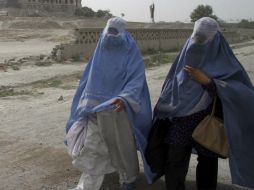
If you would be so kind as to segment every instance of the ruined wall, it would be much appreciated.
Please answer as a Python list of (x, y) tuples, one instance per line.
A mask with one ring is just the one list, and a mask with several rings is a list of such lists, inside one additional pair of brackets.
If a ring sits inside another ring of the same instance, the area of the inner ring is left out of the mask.
[[(160, 50), (163, 51), (178, 50), (191, 33), (193, 30), (185, 29), (127, 29), (132, 35), (136, 41), (141, 51), (144, 52), (151, 51), (149, 50), (156, 51)], [(93, 52), (96, 46), (98, 40), (103, 29), (99, 28), (84, 28), (82, 29), (76, 29), (75, 31), (76, 41), (72, 44), (65, 44), (61, 45), (62, 50), (65, 58), (69, 58), (76, 55), (81, 55), (82, 57), (89, 58)]]
[[(127, 29), (132, 35), (136, 41), (140, 49), (143, 53), (149, 51), (178, 51), (192, 32), (192, 29)], [(76, 29), (75, 32), (76, 40), (71, 44), (63, 44), (58, 46), (54, 49), (53, 54), (56, 54), (57, 48), (61, 53), (61, 57), (64, 59), (68, 59), (77, 56), (85, 57), (87, 60), (91, 56), (96, 46), (98, 40), (103, 29), (99, 28), (82, 28), (80, 29)], [(224, 35), (230, 43), (238, 42), (242, 39), (234, 32), (224, 32)]]
[(9, 7), (13, 8), (17, 8), (21, 6), (20, 5), (18, 1), (19, 0), (0, 0), (0, 9)]
[(76, 9), (81, 7), (81, 0), (0, 0), (0, 8), (20, 8), (20, 10), (16, 10), (16, 13), (12, 11), (10, 12), (16, 15), (13, 16), (28, 16), (34, 13), (43, 16), (47, 16), (47, 14), (52, 15), (59, 15), (70, 16), (74, 15)]
[(20, 6), (19, 0), (7, 0), (5, 4), (5, 7), (17, 8), (21, 7)]
[(129, 29), (129, 30), (136, 41), (138, 45), (142, 52), (145, 52), (150, 50), (154, 50), (159, 51), (157, 50), (166, 51), (178, 50), (189, 36), (191, 34), (192, 30), (188, 29)]
[(45, 12), (55, 15), (57, 15), (61, 14), (66, 16), (70, 15), (74, 15), (76, 8), (82, 7), (81, 6), (81, 0), (20, 0), (20, 1), (22, 5), (22, 9), (31, 10), (35, 10), (42, 13)]
[(0, 9), (5, 8), (6, 3), (5, 0), (0, 0)]

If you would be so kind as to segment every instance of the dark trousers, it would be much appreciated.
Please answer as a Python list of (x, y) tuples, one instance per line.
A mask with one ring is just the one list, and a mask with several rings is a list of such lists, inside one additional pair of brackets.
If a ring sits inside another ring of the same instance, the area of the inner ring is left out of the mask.
[[(173, 145), (168, 145), (168, 151), (166, 165), (165, 169), (165, 173), (166, 189), (169, 190), (185, 190), (185, 180), (188, 170), (192, 149), (191, 147), (184, 147)], [(198, 154), (198, 162), (196, 170), (196, 184), (198, 190), (216, 190), (217, 184), (218, 162), (218, 158), (209, 157), (202, 155)]]

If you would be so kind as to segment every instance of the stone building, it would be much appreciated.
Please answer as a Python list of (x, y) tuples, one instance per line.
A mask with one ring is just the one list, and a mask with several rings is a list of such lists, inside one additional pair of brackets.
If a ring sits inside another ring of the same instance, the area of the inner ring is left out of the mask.
[(81, 0), (0, 0), (0, 9), (3, 9), (8, 10), (12, 14), (16, 14), (22, 16), (29, 16), (36, 15), (44, 16), (49, 15), (70, 16), (74, 15), (75, 11), (77, 8), (81, 8)]

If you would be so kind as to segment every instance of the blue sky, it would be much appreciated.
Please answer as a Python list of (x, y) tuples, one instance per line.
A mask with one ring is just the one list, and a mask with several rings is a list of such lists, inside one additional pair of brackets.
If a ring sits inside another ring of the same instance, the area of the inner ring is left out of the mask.
[[(222, 19), (226, 21), (233, 21), (237, 20), (246, 19), (254, 21), (254, 0), (154, 0), (155, 6), (155, 21), (175, 21), (190, 22), (189, 14), (200, 4), (213, 6), (212, 7), (215, 15)], [(133, 21), (150, 22), (149, 6), (153, 0), (82, 0), (83, 6), (87, 6), (91, 8), (96, 11), (99, 9), (106, 10), (110, 10), (113, 15), (117, 16), (121, 16), (121, 12), (125, 14), (125, 19), (129, 21)]]

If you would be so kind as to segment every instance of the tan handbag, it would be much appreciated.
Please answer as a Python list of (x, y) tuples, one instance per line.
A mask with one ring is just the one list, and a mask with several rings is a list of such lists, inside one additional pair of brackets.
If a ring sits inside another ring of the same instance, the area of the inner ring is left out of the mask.
[(224, 158), (228, 158), (228, 144), (227, 139), (224, 128), (223, 121), (215, 116), (214, 115), (217, 97), (215, 97), (212, 110), (212, 113), (204, 118), (198, 125), (194, 130), (192, 134), (193, 139), (201, 145), (211, 151), (218, 154), (220, 156)]

